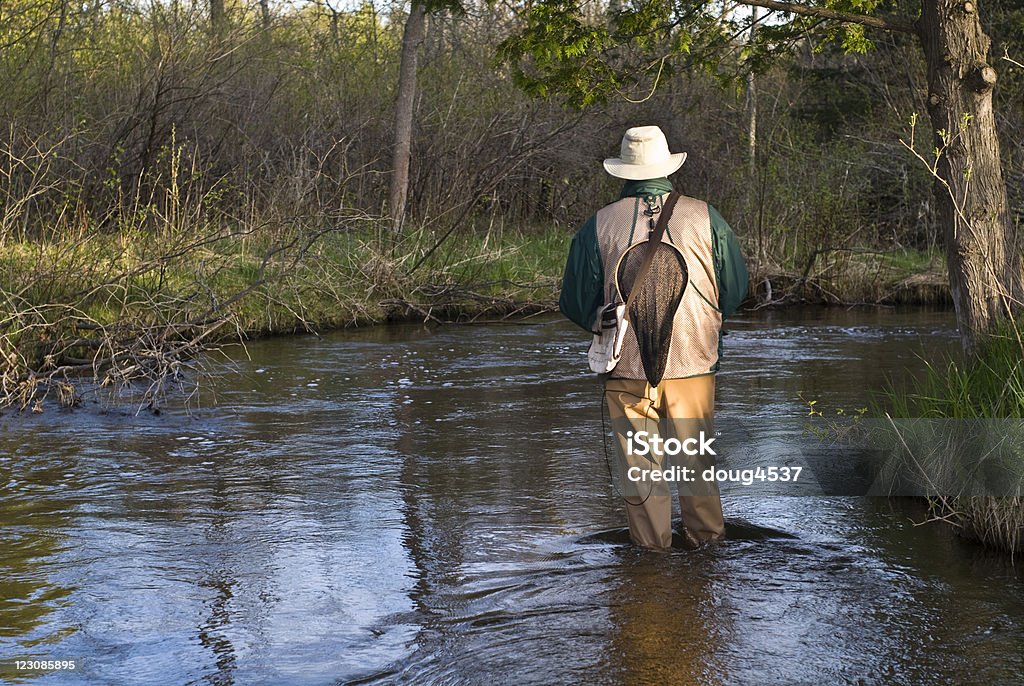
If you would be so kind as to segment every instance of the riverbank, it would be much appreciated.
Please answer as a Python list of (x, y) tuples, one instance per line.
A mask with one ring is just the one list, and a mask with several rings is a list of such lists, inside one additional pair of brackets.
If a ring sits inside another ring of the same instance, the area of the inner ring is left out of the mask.
[(568, 235), (555, 228), (522, 232), (495, 225), (446, 234), (425, 228), (410, 232), (400, 240), (378, 233), (373, 222), (363, 228), (232, 232), (215, 226), (196, 231), (85, 233), (59, 240), (8, 242), (0, 247), (0, 296), (5, 314), (0, 319), (0, 405), (41, 410), (49, 399), (68, 406), (76, 403), (75, 378), (92, 377), (101, 387), (145, 384), (153, 399), (204, 351), (225, 342), (293, 332), (314, 332), (393, 321), (502, 317), (528, 314), (553, 309)]
[[(168, 378), (181, 374), (198, 352), (227, 341), (401, 321), (484, 321), (556, 310), (561, 273), (573, 231), (566, 227), (511, 228), (494, 222), (447, 232), (422, 226), (397, 240), (382, 232), (383, 223), (363, 218), (362, 223), (340, 228), (234, 231), (216, 226), (187, 230), (80, 233), (57, 240), (6, 242), (0, 251), (0, 293), (5, 313), (0, 323), (0, 405), (40, 408), (49, 397), (64, 405), (75, 403), (74, 379), (86, 374), (104, 386), (146, 382), (155, 398)], [(823, 251), (798, 268), (752, 262), (751, 307), (815, 304), (937, 304), (949, 299), (940, 258), (934, 253), (863, 251)]]
[[(919, 483), (936, 496), (927, 498), (932, 516), (953, 526), (963, 536), (1008, 553), (1024, 552), (1024, 497), (1008, 495), (1024, 476), (1024, 438), (1020, 434), (1020, 418), (1024, 416), (1024, 351), (1018, 332), (1008, 324), (999, 333), (986, 341), (976, 358), (968, 360), (943, 359), (931, 360), (923, 373), (908, 385), (890, 386), (885, 393), (886, 411), (893, 419), (892, 430), (903, 449), (896, 451), (891, 476), (894, 482)], [(970, 492), (982, 484), (1002, 489), (998, 494)], [(915, 431), (915, 424), (899, 421), (908, 418), (922, 418), (923, 431)]]
[(844, 249), (812, 251), (810, 256), (791, 259), (780, 265), (776, 260), (765, 260), (764, 264), (753, 263), (751, 273), (750, 300), (755, 306), (805, 304), (817, 304), (833, 306), (872, 305), (899, 305), (941, 307), (953, 307), (944, 257), (939, 251)]

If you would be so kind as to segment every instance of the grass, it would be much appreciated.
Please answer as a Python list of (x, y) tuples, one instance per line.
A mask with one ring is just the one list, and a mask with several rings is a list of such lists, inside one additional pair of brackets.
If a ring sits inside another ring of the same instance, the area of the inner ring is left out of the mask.
[(254, 290), (230, 309), (240, 330), (251, 335), (376, 323), (402, 317), (400, 300), (466, 315), (497, 307), (499, 301), (528, 301), (551, 306), (557, 297), (557, 281), (570, 237), (567, 232), (551, 227), (533, 230), (473, 231), (451, 237), (413, 271), (414, 266), (438, 237), (422, 229), (393, 245), (361, 232), (325, 233), (303, 251), (297, 244), (264, 262), (267, 253), (297, 237), (241, 237), (230, 234), (174, 258), (175, 244), (161, 254), (150, 251), (148, 238), (126, 244), (118, 237), (98, 236), (85, 241), (8, 244), (0, 254), (0, 278), (9, 311), (72, 303), (87, 317), (101, 324), (111, 324), (126, 313), (147, 314), (156, 319), (173, 315), (186, 319), (200, 314), (252, 286)]
[[(400, 240), (379, 236), (368, 223), (343, 230), (282, 229), (240, 232), (214, 227), (193, 231), (81, 233), (65, 240), (7, 241), (0, 247), (0, 405), (31, 405), (76, 374), (92, 372), (103, 384), (124, 379), (99, 372), (102, 365), (138, 372), (141, 365), (164, 375), (187, 354), (217, 341), (415, 319), (439, 321), (537, 312), (554, 308), (561, 268), (571, 235), (558, 227), (511, 229), (503, 226), (469, 227), (442, 240), (443, 234), (423, 227), (411, 230)], [(164, 349), (175, 348), (182, 354), (167, 360)], [(63, 385), (60, 396), (69, 397)]]
[(787, 294), (789, 299), (795, 298), (829, 304), (886, 304), (951, 305), (947, 274), (943, 255), (938, 251), (900, 250), (877, 250), (852, 248), (816, 251), (799, 258), (798, 262), (790, 260), (782, 264), (764, 265), (765, 272), (753, 286), (761, 298), (767, 295), (766, 279), (771, 282), (773, 300)]
[(902, 418), (920, 417), (931, 418), (984, 419), (1024, 416), (1024, 363), (1021, 344), (1010, 326), (1005, 326), (986, 341), (977, 357), (967, 361), (949, 359), (939, 364), (929, 363), (923, 374), (906, 389), (889, 388), (886, 395), (891, 407), (891, 416)]
[(893, 478), (919, 479), (925, 474), (931, 492), (940, 494), (929, 499), (933, 515), (954, 525), (964, 536), (1012, 553), (1024, 550), (1024, 498), (992, 495), (963, 495), (977, 475), (987, 473), (999, 487), (1019, 486), (1024, 469), (1024, 352), (1015, 327), (1006, 324), (984, 343), (977, 358), (966, 361), (947, 360), (940, 365), (931, 364), (915, 382), (904, 388), (889, 387), (884, 395), (894, 420), (915, 418), (963, 420), (955, 423), (894, 422), (893, 429), (903, 449), (899, 454)]

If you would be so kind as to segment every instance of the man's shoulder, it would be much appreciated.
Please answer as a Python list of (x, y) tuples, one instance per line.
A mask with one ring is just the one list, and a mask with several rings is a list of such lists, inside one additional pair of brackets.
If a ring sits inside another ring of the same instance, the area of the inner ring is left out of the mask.
[(673, 212), (672, 225), (686, 221), (696, 221), (700, 223), (704, 220), (709, 220), (711, 215), (712, 209), (711, 205), (704, 200), (680, 193)]
[(627, 207), (632, 208), (637, 202), (638, 198), (633, 196), (629, 196), (625, 197), (619, 198), (608, 203), (595, 212), (594, 217), (601, 213), (620, 207)]
[(677, 203), (676, 207), (682, 209), (704, 213), (710, 213), (710, 204), (703, 200), (681, 194)]
[(591, 219), (597, 226), (606, 226), (609, 222), (620, 223), (625, 220), (631, 220), (637, 208), (638, 198), (634, 197), (626, 197), (618, 199), (603, 206), (592, 215)]

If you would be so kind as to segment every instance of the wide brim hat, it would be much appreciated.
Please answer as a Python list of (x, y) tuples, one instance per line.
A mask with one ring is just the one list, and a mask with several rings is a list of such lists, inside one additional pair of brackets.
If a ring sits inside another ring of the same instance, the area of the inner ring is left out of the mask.
[(681, 167), (687, 157), (687, 153), (671, 153), (665, 136), (659, 126), (642, 126), (628, 129), (622, 139), (619, 158), (606, 158), (603, 163), (605, 170), (612, 176), (627, 180), (644, 180), (665, 177), (673, 173)]

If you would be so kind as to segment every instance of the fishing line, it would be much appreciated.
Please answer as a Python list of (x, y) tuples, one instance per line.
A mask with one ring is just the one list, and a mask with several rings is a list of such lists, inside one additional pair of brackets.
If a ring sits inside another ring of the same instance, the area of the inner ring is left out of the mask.
[[(617, 486), (611, 465), (611, 460), (608, 453), (608, 433), (606, 421), (607, 403), (607, 383), (602, 386), (601, 407), (602, 429), (602, 443), (606, 465), (612, 486), (616, 493), (626, 504), (636, 506), (643, 506), (653, 493), (654, 485), (652, 480), (649, 491), (639, 503), (632, 502)], [(651, 421), (650, 412), (655, 402), (646, 396), (641, 396), (625, 391), (619, 391), (640, 400), (647, 400), (648, 406), (644, 414), (644, 430), (649, 428), (647, 423)], [(653, 465), (657, 465), (651, 458), (647, 458)], [(607, 421), (611, 421), (610, 415)], [(650, 455), (653, 457), (653, 450)]]

